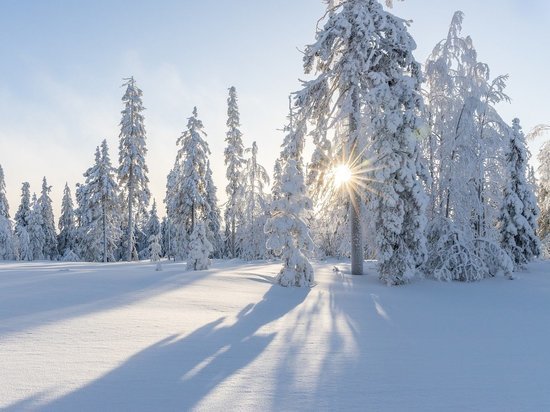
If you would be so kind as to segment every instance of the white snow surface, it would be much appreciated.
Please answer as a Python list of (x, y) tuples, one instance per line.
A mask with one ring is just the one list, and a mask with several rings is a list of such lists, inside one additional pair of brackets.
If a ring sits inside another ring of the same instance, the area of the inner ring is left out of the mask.
[(163, 272), (155, 271), (155, 265), (147, 262), (102, 264), (38, 262), (26, 263), (0, 263), (0, 410), (107, 411), (181, 411), (186, 410), (337, 411), (550, 411), (550, 260), (532, 263), (512, 281), (499, 276), (477, 283), (445, 283), (422, 279), (401, 287), (386, 287), (377, 280), (374, 262), (366, 262), (366, 276), (349, 276), (349, 263), (336, 261), (314, 263), (317, 285), (312, 288), (284, 288), (271, 283), (281, 263), (216, 261), (209, 271), (186, 271), (185, 263), (163, 263)]

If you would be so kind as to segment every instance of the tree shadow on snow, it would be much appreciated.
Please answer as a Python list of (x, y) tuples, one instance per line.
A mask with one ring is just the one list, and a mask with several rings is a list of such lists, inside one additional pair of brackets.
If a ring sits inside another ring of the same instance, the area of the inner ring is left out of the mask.
[[(229, 325), (224, 323), (225, 318), (220, 318), (201, 327), (190, 334), (183, 337), (172, 335), (133, 355), (120, 366), (82, 388), (37, 408), (47, 410), (130, 410), (134, 411), (169, 410), (187, 410), (194, 407), (215, 388), (225, 380), (255, 360), (273, 340), (276, 334), (257, 334), (260, 328), (282, 317), (304, 301), (309, 291), (305, 289), (291, 290), (274, 285), (268, 291), (259, 303), (248, 305), (240, 311), (235, 322)], [(8, 409), (13, 410), (17, 409), (17, 405), (13, 405)]]
[(17, 266), (11, 275), (7, 269), (0, 278), (0, 336), (20, 331), (24, 329), (113, 308), (179, 288), (211, 275), (213, 271), (205, 271), (187, 272), (184, 263), (172, 263), (163, 265), (163, 271), (156, 272), (153, 265), (144, 263), (112, 263), (108, 264), (78, 263), (73, 264), (48, 262), (44, 264), (30, 264), (26, 267), (22, 265)]

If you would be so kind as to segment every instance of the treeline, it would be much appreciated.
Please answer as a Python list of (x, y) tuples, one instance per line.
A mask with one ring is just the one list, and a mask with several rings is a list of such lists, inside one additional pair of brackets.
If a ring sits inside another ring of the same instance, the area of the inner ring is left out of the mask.
[[(308, 256), (352, 256), (378, 259), (380, 279), (391, 285), (401, 284), (420, 274), (438, 279), (470, 281), (489, 277), (501, 272), (511, 277), (513, 271), (550, 249), (550, 142), (541, 148), (537, 183), (519, 119), (506, 123), (497, 110), (498, 103), (510, 101), (506, 93), (507, 76), (492, 76), (488, 65), (479, 60), (471, 38), (462, 34), (463, 13), (456, 11), (447, 34), (421, 66), (411, 54), (416, 46), (405, 21), (386, 11), (377, 0), (332, 1), (324, 23), (304, 53), (304, 72), (311, 77), (293, 97), (281, 153), (273, 168), (272, 190), (266, 169), (258, 163), (258, 145), (254, 142), (246, 150), (242, 137), (236, 88), (229, 88), (225, 154), (227, 203), (220, 210), (209, 160), (210, 151), (196, 107), (179, 139), (174, 165), (167, 178), (164, 219), (160, 222), (154, 201), (151, 210), (146, 161), (146, 136), (143, 120), (142, 93), (132, 78), (127, 80), (121, 124), (118, 168), (112, 166), (106, 141), (96, 151), (94, 164), (84, 173), (85, 181), (76, 187), (76, 208), (72, 203), (70, 188), (65, 188), (62, 211), (56, 232), (45, 178), (40, 197), (30, 196), (28, 183), (23, 183), (21, 204), (12, 223), (9, 214), (2, 174), (0, 184), (0, 259), (51, 259), (105, 261), (147, 259), (152, 254), (187, 261), (194, 270), (208, 267), (208, 257), (255, 259), (281, 257), (284, 263), (278, 281), (286, 285), (310, 285), (314, 278)], [(335, 185), (335, 173), (343, 166), (350, 169), (351, 181)], [(307, 138), (315, 145), (312, 158), (305, 166), (302, 152)]]

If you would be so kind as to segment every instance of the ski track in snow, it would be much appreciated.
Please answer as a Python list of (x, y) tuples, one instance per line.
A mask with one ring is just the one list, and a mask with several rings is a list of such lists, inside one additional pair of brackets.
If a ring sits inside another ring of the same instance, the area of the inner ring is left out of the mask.
[[(378, 282), (373, 262), (366, 262), (367, 276), (349, 276), (349, 263), (333, 261), (314, 263), (317, 285), (311, 289), (286, 289), (270, 283), (281, 266), (277, 263), (232, 261), (216, 261), (209, 271), (185, 272), (185, 263), (164, 263), (162, 272), (155, 271), (155, 265), (147, 262), (106, 264), (38, 262), (30, 263), (0, 262), (0, 409), (9, 411), (30, 410), (75, 411), (291, 410), (386, 411), (550, 411), (550, 262), (534, 262), (514, 280), (495, 278), (472, 284), (448, 283), (420, 280), (406, 286), (390, 288)], [(342, 271), (335, 274), (334, 264)]]

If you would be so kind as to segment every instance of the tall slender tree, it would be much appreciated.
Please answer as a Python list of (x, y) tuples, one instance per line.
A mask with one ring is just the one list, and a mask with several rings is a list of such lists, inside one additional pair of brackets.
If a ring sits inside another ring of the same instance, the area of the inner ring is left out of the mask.
[(32, 205), (29, 216), (28, 223), (28, 230), (30, 250), (32, 255), (32, 260), (43, 260), (45, 257), (44, 253), (46, 237), (44, 230), (44, 223), (42, 213), (41, 206), (35, 194), (33, 194), (31, 203)]
[(9, 206), (6, 194), (6, 188), (4, 172), (0, 164), (0, 260), (14, 259), (15, 255), (15, 248), (12, 224), (10, 219), (9, 210)]
[(95, 164), (85, 172), (86, 182), (79, 192), (82, 199), (78, 202), (82, 204), (84, 220), (82, 224), (84, 233), (82, 240), (85, 252), (84, 256), (87, 260), (108, 262), (114, 260), (114, 253), (121, 235), (120, 224), (121, 217), (120, 212), (118, 186), (116, 180), (116, 170), (112, 167), (109, 155), (107, 143), (105, 139), (101, 145), (101, 149), (97, 147), (95, 157)]
[(225, 155), (226, 175), (228, 182), (226, 187), (227, 201), (225, 211), (226, 237), (226, 242), (229, 255), (234, 259), (237, 255), (236, 233), (243, 217), (243, 212), (242, 208), (244, 192), (243, 177), (243, 168), (245, 163), (244, 154), (244, 148), (242, 140), (242, 134), (239, 129), (240, 125), (240, 117), (237, 99), (237, 95), (235, 87), (229, 88), (229, 96), (227, 101), (228, 107), (227, 113), (228, 117), (227, 124), (228, 129), (225, 140), (227, 144), (224, 154)]
[(238, 234), (238, 240), (241, 250), (240, 256), (247, 260), (258, 259), (262, 259), (266, 257), (266, 236), (263, 229), (265, 225), (269, 212), (269, 200), (266, 191), (266, 187), (270, 182), (269, 176), (265, 168), (258, 161), (258, 146), (254, 140), (251, 148), (245, 149), (249, 155), (244, 173), (245, 177), (245, 192), (244, 201), (245, 205), (244, 214), (244, 220), (246, 223), (242, 225)]
[(539, 162), (539, 165), (537, 170), (539, 179), (537, 190), (538, 198), (538, 205), (540, 212), (538, 219), (538, 225), (539, 229), (538, 234), (542, 241), (543, 253), (546, 257), (550, 257), (550, 141), (546, 141), (543, 145), (540, 150), (537, 157)]
[[(194, 107), (192, 116), (188, 120), (187, 128), (177, 140), (179, 148), (174, 167), (168, 176), (166, 202), (169, 221), (175, 225), (179, 233), (177, 234), (179, 251), (175, 254), (180, 258), (188, 257), (190, 237), (195, 228), (195, 223), (199, 220), (209, 228), (213, 228), (212, 224), (217, 224), (213, 220), (213, 214), (219, 213), (212, 210), (216, 205), (215, 187), (211, 179), (211, 172), (208, 158), (210, 151), (205, 139), (206, 135), (202, 121), (198, 117), (197, 107)], [(219, 235), (219, 219), (217, 223), (218, 237)]]
[(19, 257), (19, 259), (28, 261), (33, 259), (30, 244), (30, 239), (28, 229), (31, 211), (30, 206), (30, 184), (27, 182), (23, 182), (21, 190), (21, 202), (15, 215), (15, 240), (17, 248), (16, 252)]
[(55, 223), (52, 206), (52, 201), (49, 195), (51, 188), (47, 183), (46, 177), (43, 177), (41, 195), (38, 201), (42, 219), (44, 238), (44, 249), (43, 253), (44, 257), (51, 260), (56, 259), (58, 255), (57, 240), (57, 235), (55, 227)]
[(272, 201), (271, 214), (265, 225), (265, 232), (268, 236), (267, 248), (272, 250), (282, 258), (283, 266), (277, 277), (277, 282), (283, 286), (312, 286), (314, 279), (313, 269), (306, 255), (313, 251), (313, 244), (305, 218), (305, 213), (312, 208), (312, 203), (307, 194), (304, 178), (304, 171), (302, 154), (305, 142), (305, 126), (303, 121), (293, 124), (294, 117), (291, 109), (289, 118), (291, 123), (284, 129), (289, 131), (284, 141), (278, 164), (282, 164), (282, 172), (278, 175), (273, 187), (278, 187)]
[[(385, 11), (377, 0), (350, 0), (333, 5), (324, 27), (317, 32), (315, 44), (307, 46), (304, 57), (305, 72), (318, 74), (313, 80), (304, 82), (304, 87), (297, 95), (297, 104), (301, 111), (313, 124), (315, 141), (321, 153), (330, 159), (324, 162), (325, 169), (331, 167), (331, 161), (340, 162), (345, 159), (357, 184), (350, 194), (349, 208), (351, 233), (352, 274), (363, 274), (362, 216), (361, 212), (365, 197), (363, 182), (367, 177), (366, 157), (371, 156), (370, 163), (376, 172), (370, 174), (375, 192), (377, 245), (380, 278), (388, 284), (400, 284), (405, 282), (416, 272), (416, 268), (423, 260), (425, 253), (423, 240), (425, 196), (420, 180), (422, 169), (414, 132), (420, 125), (418, 112), (421, 106), (420, 83), (420, 67), (411, 54), (416, 45), (406, 28), (406, 22)], [(336, 131), (332, 142), (325, 137), (330, 126)]]
[(77, 234), (76, 219), (73, 202), (70, 189), (67, 183), (65, 184), (63, 195), (61, 209), (61, 214), (58, 223), (59, 234), (57, 238), (58, 250), (59, 255), (63, 258), (74, 258), (76, 248)]
[(536, 221), (536, 215), (533, 217), (534, 192), (527, 180), (527, 167), (528, 153), (525, 144), (525, 138), (521, 130), (519, 119), (515, 118), (509, 134), (509, 146), (505, 159), (508, 177), (504, 193), (504, 199), (501, 209), (500, 222), (500, 229), (502, 246), (507, 252), (517, 267), (521, 267), (540, 254), (539, 240), (531, 222)]
[(144, 124), (142, 97), (142, 90), (138, 88), (133, 77), (127, 78), (122, 86), (127, 88), (122, 98), (125, 107), (122, 112), (122, 118), (120, 123), (121, 131), (119, 137), (119, 162), (118, 175), (119, 183), (122, 188), (125, 200), (127, 217), (126, 241), (127, 245), (127, 261), (131, 260), (137, 256), (135, 241), (135, 231), (136, 217), (146, 210), (150, 199), (148, 172), (148, 168), (145, 161), (147, 151), (146, 144), (146, 134)]

